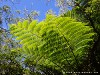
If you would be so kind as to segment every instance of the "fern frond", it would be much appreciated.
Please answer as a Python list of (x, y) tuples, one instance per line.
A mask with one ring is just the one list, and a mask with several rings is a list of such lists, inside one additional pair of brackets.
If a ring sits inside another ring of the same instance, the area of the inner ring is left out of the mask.
[(19, 41), (20, 39), (20, 43), (23, 44), (23, 48), (27, 51), (27, 54), (33, 54), (34, 58), (32, 59), (34, 59), (33, 63), (41, 65), (50, 66), (55, 67), (55, 69), (59, 69), (60, 70), (65, 71), (67, 72), (68, 70), (73, 71), (73, 69), (76, 69), (78, 65), (80, 65), (86, 56), (85, 54), (89, 52), (88, 51), (91, 47), (93, 43), (94, 39), (95, 33), (94, 33), (92, 28), (88, 26), (86, 26), (86, 23), (78, 22), (74, 19), (72, 19), (68, 17), (64, 17), (58, 16), (58, 17), (51, 15), (47, 15), (47, 18), (43, 21), (39, 23), (36, 20), (32, 21), (29, 25), (28, 21), (24, 21), (23, 23), (19, 22), (18, 21), (18, 26), (16, 25), (12, 25), (11, 28), (11, 32)]

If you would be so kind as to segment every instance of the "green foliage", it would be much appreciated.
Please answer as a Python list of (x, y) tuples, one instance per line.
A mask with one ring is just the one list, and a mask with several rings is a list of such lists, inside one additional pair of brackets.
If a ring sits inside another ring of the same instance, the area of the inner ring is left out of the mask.
[(98, 38), (94, 44), (93, 47), (90, 52), (90, 58), (88, 59), (91, 59), (87, 61), (91, 62), (88, 64), (92, 64), (89, 66), (94, 67), (91, 69), (96, 69), (94, 70), (100, 72), (100, 68), (99, 70), (100, 64), (100, 0), (76, 0), (80, 2), (79, 3), (75, 8), (74, 6), (74, 9), (77, 15), (79, 15), (78, 19), (84, 22), (89, 22), (89, 25), (93, 27), (94, 31), (97, 33), (98, 37), (96, 38)]
[[(17, 42), (14, 41), (10, 36), (9, 32), (6, 32), (8, 31), (2, 28), (0, 28), (0, 75), (20, 75), (18, 74), (22, 75), (24, 73), (23, 70), (24, 70), (22, 66), (21, 66), (19, 61), (18, 60), (19, 55), (20, 57), (20, 53), (17, 48), (19, 48), (19, 44), (18, 46)], [(15, 48), (17, 49), (14, 49)]]
[[(85, 18), (84, 22), (86, 20), (90, 21), (90, 19), (92, 19), (94, 23), (95, 24), (96, 24), (100, 23), (99, 18), (100, 20), (99, 14), (100, 16), (100, 1), (98, 0), (86, 0), (84, 1), (80, 0), (79, 4), (79, 5), (75, 7), (75, 9), (78, 15), (79, 14), (81, 15), (79, 16), (84, 16)], [(78, 7), (78, 8), (77, 9), (77, 7)], [(79, 1), (79, 0), (78, 0), (78, 1)]]
[(15, 39), (20, 40), (20, 42), (23, 46), (23, 50), (27, 55), (31, 55), (33, 56), (32, 60), (33, 59), (32, 63), (38, 65), (42, 65), (54, 68), (62, 72), (72, 71), (76, 71), (82, 62), (83, 61), (86, 59), (88, 52), (89, 49), (92, 48), (93, 43), (95, 35), (95, 33), (93, 31), (92, 27), (88, 26), (85, 25), (87, 24), (80, 22), (78, 22), (74, 19), (69, 18), (71, 17), (59, 17), (61, 16), (55, 17), (57, 16), (47, 14), (47, 18), (43, 21), (39, 23), (35, 20), (34, 20), (30, 23), (26, 20), (22, 22), (18, 22), (16, 26), (15, 24), (10, 25), (11, 34), (12, 34), (17, 38)]
[(18, 61), (16, 61), (16, 58), (19, 54), (15, 52), (11, 52), (7, 53), (0, 53), (0, 74), (3, 75), (20, 75), (18, 74), (22, 75), (24, 72), (23, 73), (23, 68), (22, 67)]

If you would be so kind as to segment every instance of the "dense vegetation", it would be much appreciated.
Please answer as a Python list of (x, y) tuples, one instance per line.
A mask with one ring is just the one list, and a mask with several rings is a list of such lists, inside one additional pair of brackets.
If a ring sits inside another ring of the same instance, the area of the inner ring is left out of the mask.
[[(50, 13), (46, 15), (46, 19), (40, 22), (36, 20), (30, 21), (29, 19), (22, 21), (21, 19), (18, 23), (14, 22), (16, 24), (10, 24), (10, 32), (0, 27), (0, 74), (3, 75), (52, 75), (87, 75), (87, 74), (91, 75), (97, 72), (96, 75), (99, 75), (100, 69), (100, 20), (100, 0), (69, 0), (71, 1), (63, 0), (55, 0), (58, 2), (58, 6), (61, 7), (62, 12), (59, 16), (53, 15), (55, 14)], [(67, 7), (67, 6), (71, 6), (73, 9), (69, 11), (66, 11)], [(87, 73), (81, 73), (83, 72), (89, 72)]]

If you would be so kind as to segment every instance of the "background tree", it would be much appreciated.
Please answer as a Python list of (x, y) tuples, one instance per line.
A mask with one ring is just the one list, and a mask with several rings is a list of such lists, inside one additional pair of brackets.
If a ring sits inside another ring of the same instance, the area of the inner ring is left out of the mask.
[[(15, 41), (15, 37), (14, 39), (13, 36), (10, 34), (8, 24), (17, 23), (19, 21), (24, 21), (22, 20), (27, 19), (31, 21), (32, 19), (36, 19), (37, 14), (38, 15), (36, 11), (33, 11), (29, 14), (25, 15), (25, 18), (21, 18), (17, 17), (14, 16), (14, 12), (16, 12), (16, 14), (20, 14), (20, 11), (16, 10), (15, 11), (11, 10), (12, 6), (6, 5), (2, 5), (0, 8), (0, 75), (22, 75), (26, 73), (26, 74), (28, 73), (30, 74), (31, 72), (24, 68), (22, 62), (22, 57), (23, 59), (21, 52), (20, 54), (19, 48), (22, 46), (17, 42), (19, 41)], [(3, 0), (1, 1), (0, 1), (1, 3), (6, 2)], [(14, 2), (12, 1), (9, 2), (12, 3), (14, 6)], [(24, 11), (24, 15), (25, 13), (26, 14), (26, 11)], [(7, 3), (9, 1), (7, 0), (6, 0)]]
[[(1, 4), (2, 6), (0, 8), (0, 49), (1, 47), (0, 52), (1, 50), (0, 58), (1, 56), (0, 61), (1, 59), (0, 64), (1, 62), (0, 67), (0, 74), (9, 75), (24, 75), (22, 74), (31, 75), (38, 75), (42, 73), (44, 71), (45, 71), (46, 74), (46, 71), (45, 70), (49, 69), (48, 70), (50, 69), (46, 68), (48, 69), (45, 68), (43, 71), (41, 68), (41, 71), (39, 71), (37, 70), (36, 72), (33, 70), (35, 67), (29, 65), (32, 65), (29, 59), (31, 58), (25, 58), (25, 56), (24, 54), (26, 53), (21, 54), (23, 53), (19, 51), (21, 46), (18, 41), (14, 40), (16, 39), (14, 38), (13, 37), (9, 32), (9, 28), (8, 24), (17, 23), (18, 21), (29, 20), (30, 23), (33, 19), (37, 19), (38, 15), (39, 17), (39, 12), (33, 10), (29, 12), (28, 13), (28, 9), (24, 8), (26, 9), (23, 9), (23, 11), (17, 10), (12, 10), (12, 8), (16, 8), (15, 5), (15, 4), (14, 0), (3, 0), (1, 1), (0, 1), (2, 4)], [(4, 2), (8, 2), (8, 1), (14, 6), (7, 5), (3, 5), (3, 1)], [(25, 17), (20, 17), (20, 14), (21, 16), (23, 12), (24, 16)], [(26, 60), (27, 60), (29, 61), (26, 62)], [(18, 15), (17, 17), (15, 16)], [(17, 15), (14, 15), (15, 14)], [(24, 60), (25, 59), (25, 62)]]

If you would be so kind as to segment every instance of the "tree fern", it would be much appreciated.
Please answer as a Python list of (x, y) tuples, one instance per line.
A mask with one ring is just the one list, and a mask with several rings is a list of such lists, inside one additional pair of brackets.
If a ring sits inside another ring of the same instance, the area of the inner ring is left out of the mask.
[(32, 54), (34, 60), (33, 63), (38, 65), (51, 66), (51, 67), (57, 69), (55, 70), (59, 70), (63, 72), (72, 71), (77, 71), (78, 66), (86, 59), (88, 52), (88, 50), (92, 47), (95, 35), (95, 33), (93, 31), (92, 27), (88, 26), (86, 26), (86, 23), (78, 22), (74, 19), (72, 19), (69, 17), (63, 17), (59, 16), (57, 17), (53, 15), (50, 15), (48, 14), (46, 19), (43, 21), (39, 23), (35, 20), (34, 20), (30, 23), (26, 20), (23, 22), (18, 22), (16, 26), (15, 24), (10, 25), (10, 29), (12, 34), (16, 37), (17, 40), (20, 40), (20, 43), (24, 46), (22, 46), (24, 51), (28, 54)]

